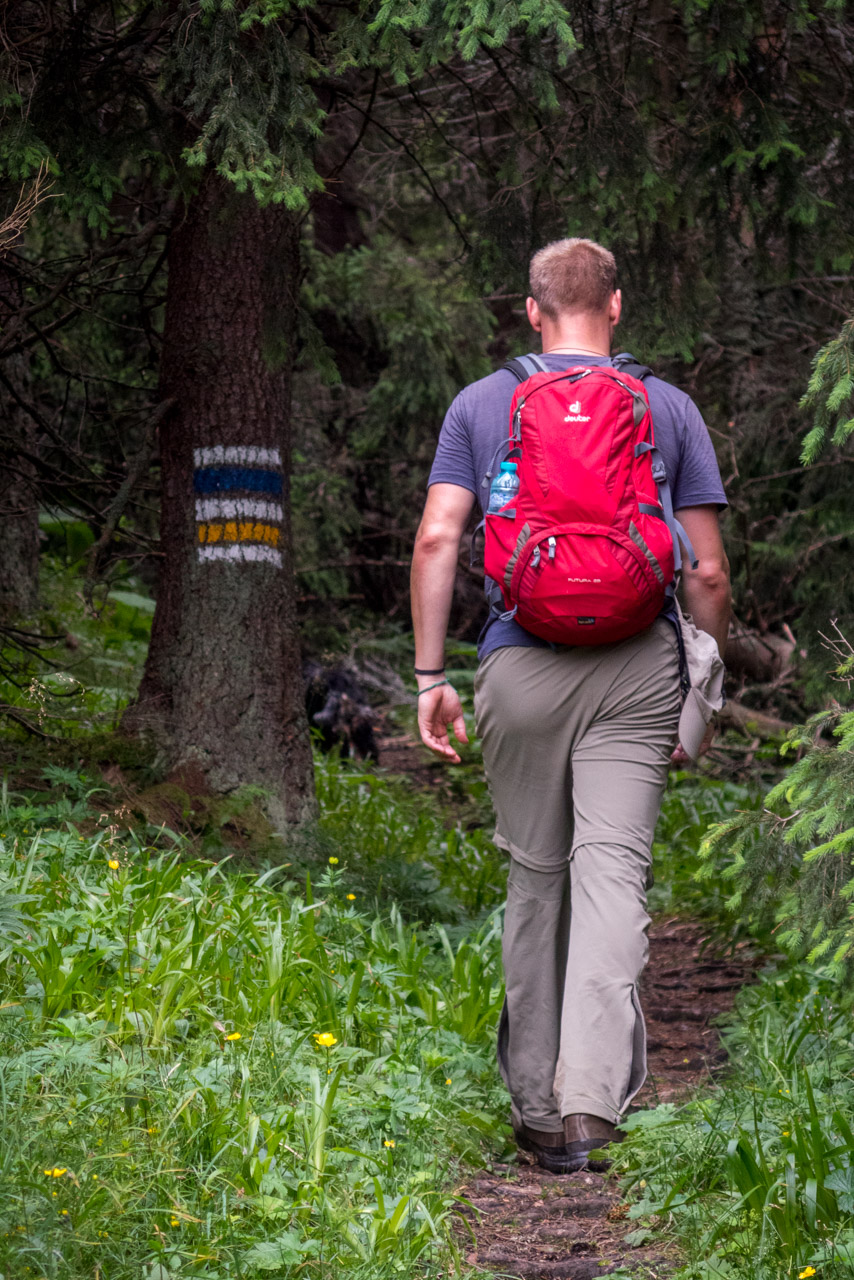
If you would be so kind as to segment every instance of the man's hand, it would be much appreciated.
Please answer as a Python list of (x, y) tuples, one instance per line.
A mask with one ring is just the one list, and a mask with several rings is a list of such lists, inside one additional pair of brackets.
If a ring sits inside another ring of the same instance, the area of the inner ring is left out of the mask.
[(422, 741), (431, 751), (452, 763), (460, 763), (460, 758), (449, 740), (448, 726), (452, 725), (455, 736), (459, 742), (468, 744), (468, 740), (461, 702), (457, 693), (450, 684), (443, 684), (420, 695), (418, 699), (418, 726)]
[[(716, 735), (716, 726), (714, 721), (710, 721), (705, 734), (698, 751), (698, 758), (704, 755), (709, 751), (714, 739)], [(683, 766), (694, 762), (692, 760), (683, 749), (680, 743), (677, 745), (671, 756), (671, 765), (678, 766)]]

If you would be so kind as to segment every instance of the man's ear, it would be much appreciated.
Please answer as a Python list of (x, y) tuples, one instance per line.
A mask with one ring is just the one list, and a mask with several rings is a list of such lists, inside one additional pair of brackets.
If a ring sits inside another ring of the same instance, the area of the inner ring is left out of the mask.
[(526, 298), (526, 310), (529, 322), (533, 330), (538, 333), (542, 331), (542, 319), (539, 307), (536, 301), (533, 297)]
[(609, 306), (609, 322), (612, 329), (619, 323), (621, 314), (622, 302), (621, 292), (618, 288), (612, 295)]

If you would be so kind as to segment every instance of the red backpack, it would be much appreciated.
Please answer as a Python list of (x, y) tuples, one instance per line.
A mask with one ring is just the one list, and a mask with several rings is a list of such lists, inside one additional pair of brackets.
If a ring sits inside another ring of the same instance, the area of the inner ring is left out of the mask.
[[(486, 514), (484, 560), (486, 574), (497, 584), (504, 607), (494, 598), (493, 605), (503, 619), (514, 617), (523, 628), (548, 641), (578, 646), (620, 641), (650, 626), (674, 590), (674, 574), (681, 568), (680, 537), (696, 568), (690, 542), (675, 519), (663, 459), (655, 447), (651, 414), (642, 378), (652, 372), (624, 354), (611, 366), (576, 366), (553, 373), (534, 355), (510, 361), (507, 366), (520, 380), (511, 404), (509, 438), (496, 455), (518, 462), (519, 493), (502, 508), (514, 515)], [(483, 482), (488, 487), (493, 474), (490, 470)]]

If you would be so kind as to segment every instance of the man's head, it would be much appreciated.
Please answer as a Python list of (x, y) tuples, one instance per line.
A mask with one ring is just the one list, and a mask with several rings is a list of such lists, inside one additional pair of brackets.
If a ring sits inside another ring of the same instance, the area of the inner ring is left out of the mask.
[(621, 297), (616, 285), (616, 264), (612, 252), (588, 239), (570, 238), (548, 244), (533, 256), (530, 266), (530, 296), (527, 304), (529, 318), (534, 328), (553, 335), (568, 329), (601, 329), (609, 334), (620, 318)]

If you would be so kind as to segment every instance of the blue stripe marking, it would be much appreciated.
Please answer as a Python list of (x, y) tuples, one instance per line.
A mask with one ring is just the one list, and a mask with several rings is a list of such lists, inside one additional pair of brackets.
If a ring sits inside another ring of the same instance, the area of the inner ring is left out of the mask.
[(197, 468), (194, 472), (194, 488), (197, 493), (213, 493), (237, 490), (262, 493), (281, 494), (283, 489), (282, 474), (278, 471), (255, 468), (227, 467)]

